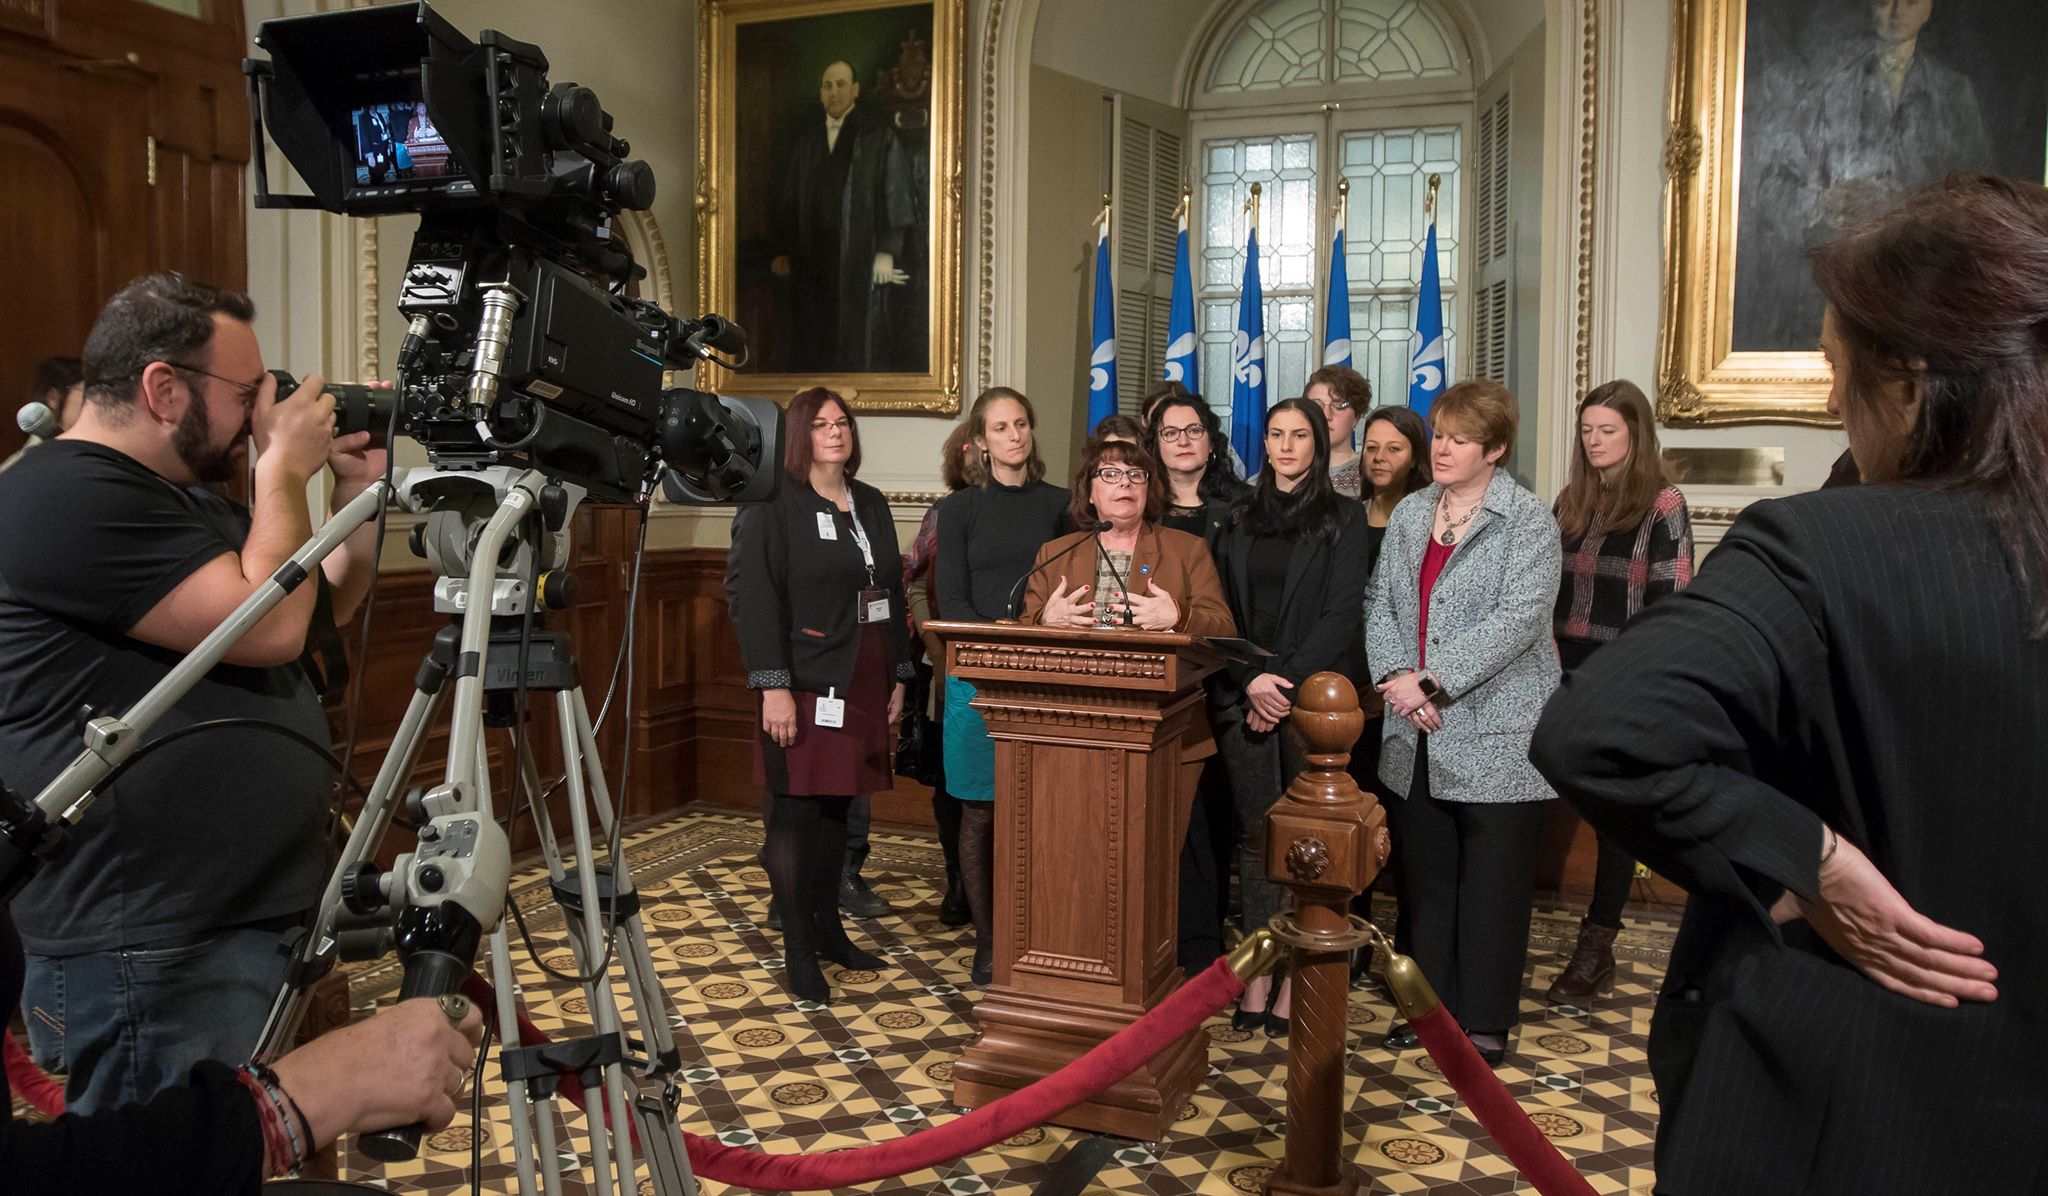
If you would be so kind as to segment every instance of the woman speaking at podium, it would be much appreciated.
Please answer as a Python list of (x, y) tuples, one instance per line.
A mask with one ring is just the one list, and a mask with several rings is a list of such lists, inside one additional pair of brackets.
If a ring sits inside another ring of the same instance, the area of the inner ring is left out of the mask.
[(848, 968), (879, 969), (883, 960), (851, 944), (840, 915), (837, 892), (846, 848), (848, 810), (855, 796), (893, 787), (890, 727), (900, 714), (911, 663), (898, 541), (887, 501), (879, 490), (853, 480), (860, 464), (859, 437), (850, 411), (836, 392), (816, 387), (796, 395), (787, 409), (783, 487), (772, 502), (739, 508), (726, 577), (727, 597), (751, 688), (761, 693), (761, 725), (757, 743), (757, 778), (768, 786), (767, 840), (762, 857), (782, 924), (789, 988), (800, 999), (825, 1002), (830, 992), (818, 962), (821, 957)]

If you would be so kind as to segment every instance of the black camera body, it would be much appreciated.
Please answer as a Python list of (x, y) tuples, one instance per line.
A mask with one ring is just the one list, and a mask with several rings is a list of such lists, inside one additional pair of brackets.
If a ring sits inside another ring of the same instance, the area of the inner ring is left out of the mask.
[[(265, 21), (255, 39), (272, 58), (245, 62), (254, 122), (257, 206), (313, 208), (355, 216), (421, 213), (397, 307), (411, 323), (400, 354), (397, 430), (423, 444), (434, 464), (446, 468), (506, 465), (535, 468), (582, 487), (598, 502), (634, 502), (659, 479), (677, 502), (754, 502), (773, 496), (780, 455), (780, 412), (773, 403), (661, 387), (665, 372), (744, 352), (744, 335), (721, 317), (682, 320), (628, 293), (643, 273), (612, 224), (619, 212), (646, 209), (654, 198), (653, 174), (612, 131), (613, 122), (589, 88), (548, 82), (548, 60), (538, 48), (486, 29), (473, 44), (422, 1)], [(265, 129), (308, 186), (309, 195), (272, 193), (265, 167)]]

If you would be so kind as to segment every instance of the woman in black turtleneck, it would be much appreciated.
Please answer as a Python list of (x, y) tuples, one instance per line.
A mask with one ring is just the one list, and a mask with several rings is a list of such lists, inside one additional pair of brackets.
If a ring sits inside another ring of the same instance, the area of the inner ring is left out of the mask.
[[(1035, 415), (1026, 396), (1012, 388), (995, 387), (980, 394), (966, 418), (984, 462), (980, 485), (971, 485), (943, 499), (937, 506), (939, 557), (947, 563), (939, 574), (939, 608), (948, 619), (987, 621), (1014, 617), (1009, 596), (1033, 566), (1040, 545), (1067, 531), (1068, 490), (1042, 481), (1046, 470), (1034, 443)], [(977, 692), (969, 682), (948, 677), (944, 721), (944, 761), (949, 792), (961, 801), (960, 864), (977, 939), (971, 970), (976, 985), (990, 982), (992, 959), (994, 747), (981, 714), (969, 705)]]
[[(1329, 478), (1329, 434), (1320, 407), (1306, 399), (1288, 399), (1267, 411), (1264, 445), (1267, 460), (1255, 488), (1236, 503), (1216, 549), (1219, 573), (1240, 633), (1272, 654), (1252, 663), (1230, 663), (1210, 677), (1210, 710), (1239, 814), (1240, 836), (1238, 854), (1242, 926), (1248, 933), (1264, 927), (1279, 905), (1280, 891), (1266, 876), (1266, 813), (1306, 762), (1304, 748), (1289, 721), (1295, 689), (1317, 671), (1338, 672), (1366, 691), (1362, 611), (1368, 579), (1365, 511), (1358, 501), (1336, 493)], [(1269, 1036), (1287, 1032), (1290, 987), (1261, 978), (1246, 988), (1233, 1023), (1242, 1030), (1264, 1022)]]

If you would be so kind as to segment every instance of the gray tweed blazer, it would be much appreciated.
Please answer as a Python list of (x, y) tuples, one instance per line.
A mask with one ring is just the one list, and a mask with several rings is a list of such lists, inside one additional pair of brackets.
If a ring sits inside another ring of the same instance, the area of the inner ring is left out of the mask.
[[(1463, 539), (1458, 543), (1433, 588), (1428, 621), (1428, 666), (1446, 692), (1442, 728), (1431, 736), (1428, 758), (1430, 794), (1439, 801), (1494, 803), (1546, 800), (1555, 796), (1528, 760), (1531, 733), (1561, 674), (1550, 625), (1561, 572), (1560, 535), (1549, 507), (1502, 470), (1497, 470)], [(1418, 668), (1420, 570), (1442, 488), (1433, 484), (1403, 499), (1391, 516), (1365, 610), (1368, 656), (1376, 679), (1397, 668)], [(1395, 793), (1405, 796), (1413, 775), (1418, 731), (1390, 710), (1385, 720), (1378, 775)]]

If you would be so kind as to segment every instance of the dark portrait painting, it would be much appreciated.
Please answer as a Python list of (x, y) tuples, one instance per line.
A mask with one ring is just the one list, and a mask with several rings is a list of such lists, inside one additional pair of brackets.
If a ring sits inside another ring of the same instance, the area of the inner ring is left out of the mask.
[(1731, 337), (1734, 352), (1811, 351), (1818, 340), (1823, 305), (1800, 252), (1885, 209), (1909, 191), (1961, 169), (2042, 180), (2048, 116), (2048, 0), (1750, 0), (1746, 7), (1741, 112), (1739, 206)]
[(751, 334), (754, 371), (774, 374), (921, 373), (929, 369), (932, 296), (933, 5), (926, 3), (748, 22), (735, 30), (733, 85), (734, 314)]

